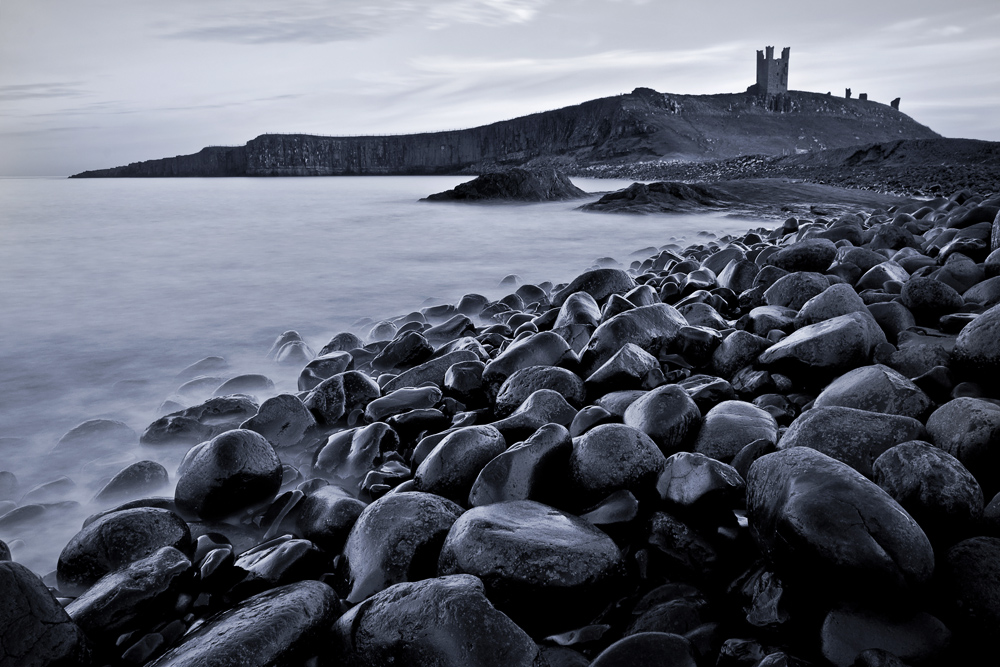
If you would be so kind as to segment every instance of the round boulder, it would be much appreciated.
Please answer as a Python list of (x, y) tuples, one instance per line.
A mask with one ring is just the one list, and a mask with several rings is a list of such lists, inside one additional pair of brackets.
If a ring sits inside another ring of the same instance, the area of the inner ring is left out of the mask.
[(656, 481), (665, 464), (666, 459), (654, 441), (640, 430), (623, 424), (604, 424), (591, 429), (574, 440), (568, 468), (569, 481), (582, 505), (591, 505), (602, 500), (612, 493), (623, 489), (631, 491), (638, 498), (650, 497), (655, 491)]
[(922, 419), (931, 408), (932, 403), (929, 397), (911, 381), (896, 371), (886, 366), (880, 364), (857, 368), (842, 375), (825, 388), (814, 401), (814, 407), (827, 407), (836, 406), (860, 409), (868, 411)]
[(624, 423), (648, 435), (665, 454), (674, 453), (695, 437), (702, 422), (701, 412), (688, 393), (676, 385), (663, 385), (645, 394), (628, 406), (623, 417)]
[(705, 417), (694, 446), (694, 451), (728, 464), (745, 446), (757, 440), (763, 439), (773, 444), (777, 442), (778, 434), (778, 426), (774, 417), (766, 411), (750, 403), (743, 401), (732, 400), (721, 402), (711, 409)]

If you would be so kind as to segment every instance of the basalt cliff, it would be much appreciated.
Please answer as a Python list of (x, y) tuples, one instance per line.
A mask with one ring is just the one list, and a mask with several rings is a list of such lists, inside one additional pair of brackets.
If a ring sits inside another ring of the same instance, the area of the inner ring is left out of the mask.
[(746, 155), (784, 155), (898, 140), (939, 138), (936, 133), (890, 106), (869, 100), (847, 99), (809, 92), (789, 91), (783, 111), (772, 111), (753, 94), (724, 94), (701, 96), (663, 94), (645, 87), (626, 94), (464, 130), (404, 135), (333, 137), (296, 134), (264, 134), (238, 147), (208, 147), (195, 154), (139, 162), (119, 167), (84, 172), (74, 177), (406, 175), (473, 173), (492, 166), (539, 165), (574, 168), (652, 160), (715, 161)]

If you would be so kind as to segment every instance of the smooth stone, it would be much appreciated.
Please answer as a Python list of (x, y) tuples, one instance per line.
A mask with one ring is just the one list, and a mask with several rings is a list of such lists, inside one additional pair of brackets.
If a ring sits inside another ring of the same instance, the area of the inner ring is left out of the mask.
[(912, 327), (916, 326), (916, 322), (912, 313), (902, 304), (898, 302), (892, 301), (890, 302), (870, 304), (866, 307), (885, 334), (888, 342), (897, 344), (901, 333)]
[(837, 591), (841, 594), (861, 591), (870, 596), (873, 591), (911, 588), (925, 584), (934, 571), (934, 554), (930, 543), (918, 524), (884, 491), (852, 468), (815, 450), (804, 447), (794, 447), (761, 457), (751, 466), (747, 479), (747, 507), (750, 532), (768, 562), (775, 566), (777, 573), (807, 587)]
[(971, 377), (992, 380), (1000, 370), (1000, 304), (985, 311), (974, 321), (962, 329), (957, 338), (953, 351), (955, 363), (959, 370)]
[(865, 650), (876, 649), (887, 651), (909, 664), (932, 664), (947, 648), (951, 639), (951, 632), (940, 620), (922, 611), (904, 615), (883, 613), (863, 608), (839, 607), (827, 613), (820, 631), (821, 652), (826, 660), (837, 667), (852, 667), (857, 657)]
[(473, 352), (469, 350), (457, 350), (429, 360), (420, 365), (405, 371), (388, 382), (383, 388), (383, 392), (387, 394), (401, 388), (410, 387), (418, 387), (428, 382), (443, 387), (445, 375), (449, 367), (459, 362), (480, 361), (479, 357)]
[(765, 260), (766, 264), (775, 266), (790, 272), (805, 271), (823, 272), (830, 267), (837, 255), (837, 247), (832, 241), (825, 239), (805, 239), (788, 246), (771, 255)]
[(683, 389), (692, 399), (703, 414), (722, 401), (736, 399), (736, 391), (729, 382), (719, 377), (703, 374), (697, 374), (677, 382), (677, 386)]
[(75, 427), (61, 437), (55, 446), (55, 450), (65, 452), (72, 448), (81, 448), (85, 449), (96, 448), (119, 451), (128, 447), (133, 447), (138, 440), (136, 432), (124, 422), (107, 419), (93, 419), (84, 422)]
[(351, 590), (345, 599), (353, 605), (395, 584), (420, 579), (435, 575), (440, 546), (452, 525), (463, 512), (460, 506), (437, 495), (416, 491), (386, 495), (366, 507), (356, 521), (345, 543), (344, 553), (348, 561)]
[(119, 511), (107, 514), (87, 525), (70, 540), (59, 555), (57, 570), (59, 590), (67, 594), (80, 594), (107, 574), (154, 553), (163, 547), (172, 547), (185, 554), (191, 554), (191, 533), (188, 526), (177, 514), (165, 509), (144, 507)]
[(96, 495), (94, 501), (104, 503), (118, 502), (143, 496), (154, 495), (156, 491), (160, 490), (169, 484), (169, 476), (167, 470), (159, 463), (152, 461), (140, 461), (127, 467), (114, 476)]
[(274, 357), (274, 361), (279, 365), (292, 366), (297, 366), (310, 361), (316, 356), (314, 351), (303, 341), (289, 341), (280, 348)]
[(886, 366), (880, 364), (857, 368), (842, 375), (826, 387), (814, 401), (814, 408), (839, 406), (887, 414), (923, 419), (932, 407), (932, 402), (928, 396), (911, 381), (896, 371)]
[(795, 328), (795, 318), (797, 314), (796, 310), (782, 306), (774, 305), (766, 305), (753, 308), (747, 315), (746, 323), (747, 331), (758, 336), (766, 336), (773, 330), (788, 332)]
[(626, 637), (615, 642), (603, 651), (590, 663), (591, 667), (660, 667), (669, 665), (671, 667), (697, 667), (696, 654), (690, 642), (680, 635), (658, 632), (641, 632)]
[(150, 424), (140, 438), (140, 443), (145, 445), (176, 444), (195, 444), (209, 439), (225, 431), (238, 428), (241, 423), (254, 416), (258, 410), (258, 404), (247, 396), (226, 396), (210, 398), (201, 404), (172, 413), (158, 419)]
[(941, 316), (958, 310), (965, 304), (961, 295), (952, 287), (942, 282), (931, 278), (915, 276), (906, 281), (902, 288), (901, 303), (911, 311), (918, 322), (934, 325)]
[(594, 407), (598, 407), (605, 410), (620, 420), (629, 406), (641, 397), (649, 392), (642, 390), (622, 390), (607, 394), (594, 402)]
[(716, 330), (720, 330), (728, 328), (728, 324), (724, 318), (719, 314), (717, 310), (707, 303), (693, 303), (678, 307), (678, 311), (685, 319), (690, 326), (695, 327), (704, 327)]
[(629, 490), (639, 499), (651, 497), (658, 477), (664, 466), (666, 459), (656, 443), (642, 431), (623, 424), (604, 424), (596, 427), (574, 439), (568, 469), (569, 482), (579, 503), (583, 505), (592, 505), (614, 492), (622, 489)]
[(592, 295), (581, 291), (569, 295), (560, 308), (559, 313), (553, 325), (553, 329), (557, 329), (575, 324), (588, 325), (595, 328), (599, 325), (602, 316), (600, 308)]
[(280, 350), (287, 344), (297, 342), (302, 342), (301, 334), (294, 330), (289, 330), (284, 332), (277, 337), (265, 357), (270, 360), (274, 360), (277, 356)]
[(556, 502), (565, 484), (565, 467), (572, 449), (572, 441), (566, 428), (557, 424), (548, 424), (543, 426), (524, 442), (513, 445), (490, 461), (482, 470), (474, 483), (469, 496), (469, 507), (475, 507), (512, 500), (533, 500), (550, 504)]
[(571, 295), (580, 292), (584, 292), (590, 295), (596, 302), (601, 302), (612, 294), (624, 294), (635, 288), (637, 284), (633, 278), (626, 272), (620, 269), (610, 268), (600, 268), (585, 272), (577, 277), (568, 285), (564, 288), (555, 292), (552, 296), (552, 306), (560, 308)]
[(686, 391), (675, 385), (663, 385), (645, 394), (629, 405), (623, 416), (624, 424), (644, 433), (666, 454), (671, 454), (682, 448), (696, 437), (702, 423), (702, 416), (699, 409)]
[(607, 361), (627, 343), (633, 343), (650, 353), (654, 345), (669, 345), (676, 337), (681, 327), (687, 326), (687, 322), (673, 306), (661, 303), (637, 308), (618, 314), (600, 325), (595, 331), (581, 357), (581, 365), (586, 377)]
[(977, 524), (983, 515), (984, 497), (978, 482), (960, 461), (943, 450), (924, 442), (912, 441), (889, 448), (873, 464), (874, 481), (900, 504), (920, 525), (936, 545), (939, 538), (949, 540)]
[(748, 331), (738, 330), (725, 337), (712, 354), (711, 368), (718, 376), (727, 379), (731, 378), (736, 372), (755, 361), (760, 354), (770, 345), (769, 341)]
[(702, 511), (723, 508), (734, 509), (741, 504), (745, 495), (745, 482), (733, 467), (702, 454), (689, 452), (679, 452), (667, 458), (664, 468), (657, 482), (657, 491), (661, 499), (681, 508)]
[(479, 360), (475, 361), (458, 362), (447, 369), (442, 387), (446, 396), (452, 396), (465, 403), (482, 403), (485, 398), (485, 393), (482, 375), (486, 365)]
[(797, 311), (810, 299), (820, 294), (829, 287), (829, 281), (822, 274), (806, 272), (795, 272), (780, 278), (764, 292), (764, 298), (767, 305), (790, 308)]
[(220, 519), (272, 499), (282, 484), (282, 465), (272, 445), (260, 434), (246, 430), (231, 430), (189, 450), (180, 464), (174, 498), (179, 509), (204, 519)]
[(995, 627), (1000, 623), (1000, 538), (980, 536), (963, 540), (948, 550), (941, 568), (941, 589), (961, 624), (955, 627), (964, 631), (964, 639), (977, 638), (979, 643), (987, 644)]
[(183, 637), (181, 643), (153, 662), (149, 667), (264, 667), (302, 664), (318, 653), (327, 653), (322, 645), (331, 625), (342, 610), (336, 595), (330, 587), (318, 581), (302, 581), (260, 593), (215, 616)]
[(693, 447), (694, 451), (728, 464), (746, 445), (758, 440), (764, 440), (773, 444), (778, 441), (778, 424), (773, 416), (765, 410), (745, 401), (729, 400), (718, 403), (706, 415)]
[(663, 375), (659, 360), (635, 344), (627, 343), (607, 361), (586, 378), (586, 389), (593, 397), (615, 391), (633, 389), (651, 389), (663, 383)]
[(365, 426), (339, 432), (330, 436), (322, 447), (317, 451), (313, 464), (313, 470), (320, 474), (343, 480), (347, 486), (357, 487), (368, 472), (380, 461), (383, 454), (397, 450), (400, 444), (399, 436), (386, 423), (377, 422)]
[(331, 351), (309, 362), (302, 370), (297, 380), (297, 387), (299, 391), (309, 391), (313, 389), (323, 381), (353, 368), (354, 362), (352, 355), (346, 351)]
[(875, 266), (886, 261), (886, 256), (863, 247), (853, 247), (847, 246), (837, 249), (837, 263), (849, 263), (858, 267), (862, 272), (866, 272)]
[(499, 418), (507, 417), (526, 401), (534, 392), (544, 389), (556, 391), (571, 405), (578, 407), (582, 405), (586, 397), (584, 382), (575, 374), (568, 370), (554, 366), (531, 366), (517, 371), (507, 378), (500, 387), (494, 403), (494, 412)]
[(239, 555), (235, 562), (235, 568), (246, 573), (245, 577), (232, 588), (231, 594), (238, 599), (283, 585), (307, 579), (318, 579), (327, 569), (329, 558), (308, 540), (294, 538), (289, 534), (261, 544)]
[(384, 421), (386, 418), (413, 410), (432, 408), (440, 402), (443, 396), (441, 389), (433, 386), (427, 386), (416, 388), (400, 388), (370, 402), (365, 409), (365, 418), (370, 422)]
[(437, 325), (428, 328), (423, 331), (423, 335), (429, 343), (440, 344), (458, 340), (470, 336), (474, 336), (476, 332), (475, 327), (471, 319), (464, 315), (460, 314), (456, 314), (447, 320)]
[(976, 478), (986, 494), (991, 495), (1000, 489), (1000, 407), (993, 403), (972, 397), (960, 397), (946, 403), (933, 412), (927, 420), (927, 431), (933, 444), (959, 460)]
[(895, 261), (886, 261), (873, 267), (864, 273), (860, 279), (855, 283), (855, 289), (859, 291), (870, 290), (881, 290), (884, 284), (889, 281), (897, 281), (904, 282), (909, 279), (909, 273)]
[(280, 394), (264, 401), (260, 406), (256, 415), (242, 423), (239, 428), (256, 432), (263, 436), (277, 449), (292, 447), (300, 443), (307, 432), (317, 426), (313, 415), (299, 398), (290, 394)]
[(471, 487), (484, 467), (507, 448), (506, 440), (494, 426), (471, 426), (458, 429), (442, 439), (419, 465), (414, 473), (414, 485), (417, 490), (435, 494), (463, 505), (468, 502)]
[(494, 359), (487, 364), (483, 374), (483, 381), (496, 392), (509, 377), (519, 370), (534, 366), (556, 366), (560, 363), (575, 356), (566, 341), (556, 333), (550, 331), (531, 334), (521, 340), (513, 343)]
[(779, 450), (786, 450), (797, 447), (811, 448), (848, 465), (869, 479), (873, 476), (872, 465), (881, 454), (891, 447), (908, 441), (922, 439), (925, 435), (924, 427), (918, 420), (908, 417), (878, 413), (846, 407), (815, 407), (804, 412), (794, 420), (778, 443)]
[(711, 254), (702, 261), (701, 266), (710, 270), (717, 275), (724, 270), (731, 262), (746, 260), (746, 253), (739, 247), (735, 245), (730, 245)]
[(352, 528), (366, 505), (338, 486), (328, 485), (319, 488), (306, 496), (299, 509), (294, 524), (300, 535), (331, 554), (340, 553)]
[(499, 431), (507, 442), (517, 442), (529, 437), (540, 428), (547, 424), (552, 423), (568, 427), (576, 415), (577, 411), (565, 399), (561, 394), (550, 389), (541, 389), (531, 394), (512, 414), (501, 420), (493, 422), (492, 426)]
[(773, 265), (764, 265), (754, 279), (753, 288), (760, 288), (761, 294), (775, 282), (780, 278), (791, 272)]
[(174, 378), (180, 382), (185, 382), (200, 376), (214, 374), (229, 369), (229, 364), (223, 357), (215, 356), (211, 356), (202, 359), (190, 365), (178, 373)]
[(437, 667), (491, 667), (498, 664), (507, 667), (538, 667), (538, 648), (532, 639), (508, 617), (494, 608), (485, 595), (482, 581), (472, 575), (453, 575), (409, 583), (399, 583), (375, 595), (346, 613), (333, 625), (334, 656), (340, 663), (363, 667), (382, 667), (386, 665), (433, 665)]
[(799, 308), (799, 312), (795, 317), (795, 326), (798, 328), (855, 312), (865, 312), (867, 307), (864, 302), (849, 284), (838, 283), (830, 286), (817, 295), (809, 299)]
[(441, 550), (438, 565), (439, 575), (472, 574), (484, 581), (488, 598), (522, 627), (550, 630), (569, 629), (603, 607), (605, 601), (599, 592), (611, 582), (622, 565), (622, 554), (610, 537), (583, 519), (531, 500), (519, 500), (492, 504), (467, 510), (452, 526)]
[(22, 564), (0, 560), (0, 661), (0, 667), (16, 667), (83, 666), (91, 664), (85, 636), (39, 577)]
[(731, 289), (738, 294), (752, 288), (755, 278), (761, 269), (754, 262), (747, 260), (740, 261), (731, 261), (718, 275), (718, 282), (719, 286)]
[(355, 334), (348, 332), (340, 332), (332, 337), (330, 341), (320, 350), (320, 357), (335, 352), (348, 352), (355, 349), (363, 348), (365, 342)]
[(214, 397), (219, 397), (240, 394), (250, 395), (260, 392), (271, 392), (274, 388), (274, 382), (264, 375), (256, 374), (244, 374), (230, 379), (220, 385), (213, 394)]
[(578, 412), (571, 423), (569, 429), (570, 437), (578, 437), (590, 429), (602, 424), (611, 422), (617, 419), (612, 413), (602, 407), (595, 405), (585, 407)]
[(887, 341), (885, 335), (871, 316), (861, 313), (853, 313), (832, 318), (819, 323), (803, 327), (765, 350), (758, 358), (761, 364), (777, 369), (788, 368), (794, 371), (824, 375), (839, 374), (869, 362), (876, 346)]
[(184, 554), (172, 547), (163, 547), (152, 554), (104, 576), (66, 607), (66, 611), (76, 624), (90, 637), (100, 642), (112, 641), (121, 634), (136, 629), (168, 614), (172, 609), (184, 575), (191, 569), (192, 563)]

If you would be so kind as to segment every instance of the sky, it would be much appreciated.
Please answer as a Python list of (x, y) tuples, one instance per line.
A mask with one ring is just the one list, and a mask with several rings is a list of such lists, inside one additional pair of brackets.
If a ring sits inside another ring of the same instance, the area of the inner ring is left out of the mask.
[(206, 145), (240, 145), (260, 134), (277, 132), (340, 135), (419, 132), (469, 127), (631, 91), (639, 85), (677, 94), (740, 92), (754, 82), (756, 49), (791, 46), (789, 88), (842, 95), (847, 87), (882, 103), (901, 96), (901, 111), (945, 136), (1000, 141), (1000, 4), (995, 0), (842, 0), (836, 3), (795, 0), (281, 0), (0, 0), (0, 176), (59, 176), (143, 160), (196, 152)]

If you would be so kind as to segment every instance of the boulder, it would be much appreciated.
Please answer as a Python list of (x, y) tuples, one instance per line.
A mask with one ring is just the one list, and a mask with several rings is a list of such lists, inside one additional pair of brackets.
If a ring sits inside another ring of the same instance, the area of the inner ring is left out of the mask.
[(159, 463), (152, 461), (140, 461), (127, 467), (114, 476), (96, 495), (94, 501), (103, 503), (119, 502), (145, 496), (151, 496), (169, 484), (169, 476), (165, 468)]
[(415, 367), (405, 371), (385, 384), (382, 390), (387, 394), (404, 387), (418, 387), (429, 382), (442, 388), (446, 372), (453, 364), (472, 361), (480, 361), (479, 357), (473, 352), (469, 350), (455, 350), (439, 357), (433, 358)]
[(506, 440), (495, 427), (486, 425), (460, 428), (449, 434), (437, 444), (417, 468), (414, 475), (414, 489), (435, 494), (461, 504), (467, 504), (471, 488), (484, 466), (507, 448)]
[(671, 454), (682, 448), (696, 437), (702, 422), (702, 416), (700, 410), (685, 390), (675, 385), (663, 385), (647, 393), (629, 405), (623, 416), (624, 424), (648, 435), (664, 454)]
[(817, 295), (809, 299), (799, 308), (799, 312), (795, 317), (795, 326), (799, 328), (836, 317), (856, 312), (865, 312), (866, 307), (864, 302), (850, 285), (839, 283), (830, 286)]
[(778, 440), (778, 426), (774, 417), (766, 411), (746, 401), (728, 400), (719, 403), (706, 414), (694, 445), (694, 451), (728, 464), (744, 447), (753, 442), (762, 439), (773, 444)]
[(606, 424), (593, 428), (574, 440), (568, 468), (569, 483), (581, 505), (592, 505), (613, 492), (624, 489), (631, 491), (638, 499), (646, 498), (652, 494), (657, 479), (665, 464), (666, 459), (656, 443), (642, 431), (623, 424)]
[(946, 403), (933, 412), (927, 420), (927, 431), (933, 444), (959, 460), (976, 478), (986, 494), (990, 496), (1000, 489), (1000, 407), (993, 403), (972, 397), (960, 397)]
[(979, 379), (993, 379), (1000, 370), (1000, 305), (996, 305), (984, 312), (970, 324), (964, 327), (958, 335), (953, 352), (956, 366), (966, 375)]
[(366, 506), (364, 502), (360, 501), (338, 486), (327, 484), (306, 495), (299, 508), (295, 521), (297, 532), (330, 554), (339, 553), (356, 521)]
[(483, 380), (486, 385), (493, 388), (494, 395), (506, 380), (518, 370), (534, 366), (555, 366), (564, 361), (575, 356), (564, 338), (553, 332), (539, 332), (513, 343), (494, 359), (487, 364), (483, 373)]
[(299, 398), (290, 394), (280, 394), (264, 401), (255, 416), (242, 423), (239, 428), (256, 432), (265, 437), (275, 449), (291, 447), (300, 443), (307, 432), (316, 426), (316, 422), (312, 414)]
[(607, 361), (627, 343), (633, 343), (644, 350), (651, 351), (655, 345), (664, 346), (673, 341), (681, 327), (688, 325), (686, 321), (672, 306), (661, 303), (632, 309), (616, 315), (599, 326), (595, 331), (581, 357), (581, 362), (584, 373), (587, 377)]
[(524, 442), (513, 445), (492, 459), (481, 471), (475, 481), (469, 495), (469, 507), (476, 507), (499, 502), (518, 500), (534, 500), (551, 504), (557, 503), (564, 490), (565, 482), (565, 470), (572, 448), (572, 441), (566, 428), (557, 424), (545, 424)]
[(819, 273), (803, 272), (795, 272), (782, 277), (775, 281), (764, 293), (764, 299), (767, 305), (783, 307), (798, 310), (809, 300), (819, 295), (829, 287), (829, 282), (826, 277)]
[(561, 308), (567, 299), (572, 295), (579, 292), (584, 292), (590, 295), (597, 302), (601, 302), (613, 294), (626, 294), (637, 286), (635, 280), (626, 272), (620, 269), (612, 268), (598, 268), (580, 274), (564, 288), (555, 292), (552, 296), (552, 307)]
[(765, 260), (765, 264), (772, 265), (790, 272), (806, 271), (819, 272), (825, 272), (834, 261), (837, 255), (837, 247), (832, 241), (825, 239), (804, 239), (788, 246), (771, 255)]
[(879, 364), (857, 368), (848, 372), (836, 379), (821, 392), (814, 402), (815, 408), (836, 406), (854, 408), (867, 411), (923, 419), (932, 407), (932, 402), (928, 396), (911, 381), (896, 371), (884, 365)]
[(496, 415), (502, 418), (511, 414), (531, 395), (538, 390), (545, 389), (556, 391), (575, 407), (581, 406), (586, 396), (586, 391), (583, 381), (575, 374), (565, 369), (554, 366), (531, 366), (517, 371), (507, 378), (500, 387), (495, 401), (494, 410)]
[(759, 357), (759, 362), (767, 367), (823, 376), (836, 375), (861, 365), (869, 363), (876, 346), (886, 342), (885, 335), (871, 316), (863, 313), (851, 313), (801, 328), (764, 351)]
[(905, 614), (881, 612), (871, 609), (842, 606), (830, 611), (825, 617), (820, 632), (821, 650), (824, 658), (835, 667), (851, 667), (858, 664), (854, 661), (864, 650), (879, 649), (889, 652), (909, 664), (934, 664), (951, 642), (951, 631), (936, 617), (920, 611)]

